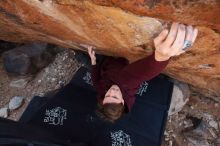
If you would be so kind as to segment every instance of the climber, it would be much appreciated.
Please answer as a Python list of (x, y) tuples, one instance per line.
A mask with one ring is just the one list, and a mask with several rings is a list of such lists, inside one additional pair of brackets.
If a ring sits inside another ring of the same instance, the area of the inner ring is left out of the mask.
[(180, 55), (185, 52), (191, 47), (194, 42), (196, 38), (198, 33), (198, 29), (183, 24), (177, 23), (173, 23), (170, 30), (165, 29), (154, 39), (154, 43), (155, 51), (149, 56), (130, 64), (126, 59), (122, 58), (118, 58), (108, 57), (98, 65), (96, 62), (96, 57), (95, 52), (93, 47), (89, 46), (88, 51), (91, 60), (92, 68), (92, 78), (93, 84), (97, 92), (98, 106), (97, 113), (103, 120), (113, 122), (119, 118), (125, 113), (130, 111), (135, 101), (135, 94), (138, 88), (143, 81), (150, 80), (160, 74), (167, 65), (171, 57)]

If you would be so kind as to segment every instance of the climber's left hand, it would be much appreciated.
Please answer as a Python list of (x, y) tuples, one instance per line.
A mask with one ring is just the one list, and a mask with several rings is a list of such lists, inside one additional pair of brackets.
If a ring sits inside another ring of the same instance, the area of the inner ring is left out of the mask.
[(90, 56), (91, 62), (92, 65), (96, 65), (96, 57), (95, 52), (92, 46), (89, 46), (87, 47), (89, 56)]

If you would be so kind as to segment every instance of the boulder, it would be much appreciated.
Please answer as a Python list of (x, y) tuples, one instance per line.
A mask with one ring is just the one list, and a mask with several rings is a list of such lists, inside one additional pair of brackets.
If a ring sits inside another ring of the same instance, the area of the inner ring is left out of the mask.
[(65, 47), (86, 51), (82, 44), (95, 46), (98, 53), (108, 55), (124, 57), (128, 59), (132, 62), (148, 55), (153, 51), (152, 40), (162, 29), (172, 21), (178, 21), (182, 23), (193, 25), (198, 28), (199, 32), (198, 38), (192, 48), (182, 55), (177, 57), (172, 58), (164, 73), (173, 78), (190, 84), (198, 89), (198, 91), (216, 100), (220, 101), (220, 55), (219, 51), (220, 45), (220, 5), (219, 0), (212, 0), (208, 1), (204, 0), (197, 1), (173, 0), (163, 0), (159, 1), (151, 0), (131, 0), (127, 1), (113, 0), (22, 0), (16, 1), (8, 0), (0, 1), (0, 39), (17, 42), (21, 42), (40, 41), (59, 45)]
[(3, 60), (4, 66), (7, 72), (16, 74), (20, 75), (24, 75), (34, 73), (38, 71), (42, 68), (49, 64), (51, 61), (53, 56), (50, 51), (52, 51), (52, 49), (50, 50), (47, 49), (47, 44), (45, 43), (31, 43), (18, 47), (17, 47), (11, 50), (4, 52), (2, 56), (3, 56)]

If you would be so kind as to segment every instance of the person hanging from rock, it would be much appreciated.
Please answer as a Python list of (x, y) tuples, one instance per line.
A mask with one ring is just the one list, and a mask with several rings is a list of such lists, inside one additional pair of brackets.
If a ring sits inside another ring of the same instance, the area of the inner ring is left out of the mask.
[(144, 81), (150, 80), (160, 74), (164, 70), (168, 63), (171, 57), (180, 55), (184, 53), (191, 47), (194, 42), (196, 38), (198, 33), (198, 29), (178, 23), (172, 23), (170, 31), (165, 29), (154, 39), (154, 43), (155, 51), (149, 56), (130, 64), (126, 59), (122, 58), (118, 58), (108, 57), (103, 60), (101, 64), (97, 65), (95, 52), (92, 46), (88, 46), (88, 52), (91, 60), (92, 68), (92, 81), (96, 91), (97, 91), (98, 106), (97, 113), (103, 120), (113, 122), (121, 117), (125, 113), (130, 112), (135, 101), (135, 95), (140, 84)]
[[(95, 93), (88, 76), (90, 68), (81, 67), (74, 76), (70, 83), (55, 93), (49, 93), (44, 98), (37, 96), (32, 100), (17, 124), (0, 118), (0, 137), (7, 140), (4, 142), (16, 145), (18, 143), (32, 144), (39, 143), (50, 145), (73, 145), (96, 146), (138, 146), (142, 145), (147, 146), (159, 146), (161, 145), (168, 113), (173, 88), (173, 84), (165, 78), (156, 77), (167, 65), (171, 57), (184, 53), (195, 41), (198, 31), (191, 26), (186, 26), (182, 24), (173, 23), (170, 30), (163, 30), (158, 37), (154, 38), (155, 49), (154, 53), (148, 57), (144, 58), (133, 63), (129, 64), (127, 60), (123, 58), (106, 57), (101, 63), (98, 62), (100, 58), (96, 57), (95, 52), (92, 47), (88, 47), (88, 51), (91, 59), (92, 67), (92, 76), (93, 84), (98, 94)], [(135, 99), (135, 94), (142, 82), (150, 79), (146, 93)], [(96, 107), (97, 104), (96, 95), (98, 96), (98, 110)]]

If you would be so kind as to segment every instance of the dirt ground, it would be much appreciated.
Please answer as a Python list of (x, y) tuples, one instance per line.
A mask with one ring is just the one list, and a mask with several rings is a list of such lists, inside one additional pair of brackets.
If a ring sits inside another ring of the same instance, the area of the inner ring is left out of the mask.
[[(219, 103), (201, 95), (198, 93), (191, 90), (191, 96), (189, 101), (179, 113), (171, 116), (168, 119), (166, 129), (164, 135), (163, 146), (220, 146), (220, 105)], [(54, 90), (66, 85), (74, 75), (75, 73), (83, 64), (79, 63), (75, 58), (75, 52), (69, 49), (62, 49), (62, 51), (57, 54), (53, 62), (36, 74), (31, 76), (16, 76), (8, 75), (4, 69), (2, 59), (0, 59), (0, 108), (7, 106), (11, 98), (15, 96), (21, 96), (25, 97), (25, 101), (23, 105), (18, 109), (9, 113), (8, 119), (11, 119), (17, 121), (22, 114), (25, 109), (33, 96), (38, 95), (42, 96), (49, 91)], [(23, 79), (27, 81), (27, 84), (23, 87), (11, 87), (10, 84), (13, 80), (17, 80), (19, 79)]]

